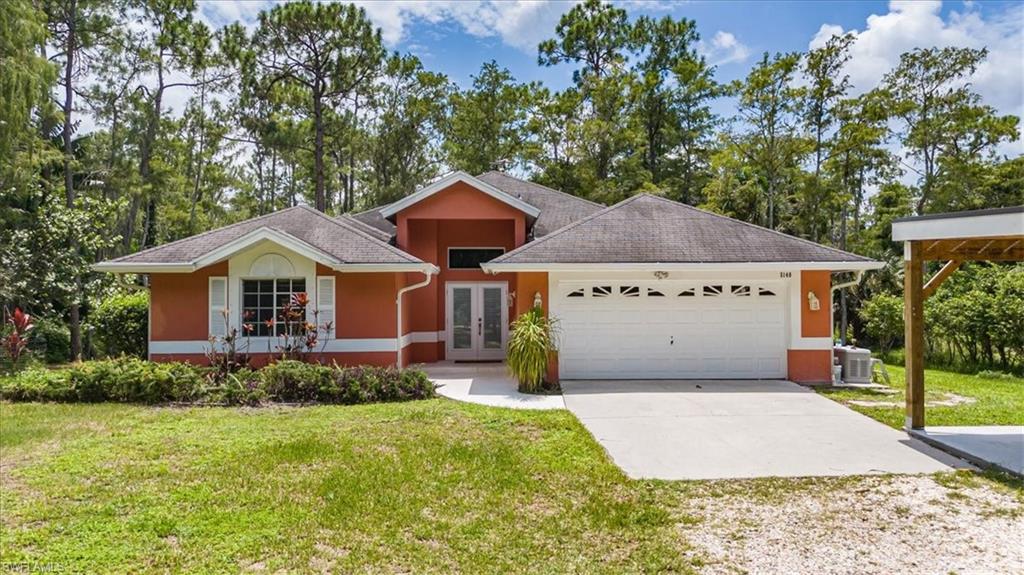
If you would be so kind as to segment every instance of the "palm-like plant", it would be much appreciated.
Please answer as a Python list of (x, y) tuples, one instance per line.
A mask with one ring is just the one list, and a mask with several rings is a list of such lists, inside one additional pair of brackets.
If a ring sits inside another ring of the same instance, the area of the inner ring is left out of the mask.
[(525, 392), (537, 392), (544, 382), (550, 355), (557, 351), (557, 320), (547, 318), (539, 307), (535, 307), (522, 314), (513, 322), (508, 346), (507, 363), (509, 370), (519, 383), (519, 390)]

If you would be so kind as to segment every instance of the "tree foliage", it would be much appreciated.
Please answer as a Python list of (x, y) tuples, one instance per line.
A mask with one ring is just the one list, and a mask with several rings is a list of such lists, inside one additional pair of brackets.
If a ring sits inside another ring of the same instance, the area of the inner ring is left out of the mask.
[[(484, 61), (468, 86), (459, 86), (409, 53), (389, 53), (363, 10), (350, 4), (304, 0), (267, 6), (251, 30), (237, 23), (214, 29), (202, 23), (195, 0), (7, 0), (0, 16), (0, 304), (68, 324), (73, 356), (90, 353), (87, 339), (76, 326), (93, 321), (98, 304), (124, 288), (89, 264), (303, 202), (335, 215), (397, 201), (448, 170), (506, 170), (565, 192), (611, 204), (644, 190), (826, 244), (894, 262), (894, 266), (870, 275), (861, 288), (843, 296), (855, 335), (883, 341), (862, 302), (901, 291), (900, 246), (890, 241), (892, 219), (913, 214), (1024, 204), (1024, 157), (1005, 157), (1006, 144), (1019, 138), (1019, 117), (1000, 115), (970, 83), (989, 58), (985, 48), (919, 48), (905, 53), (877, 86), (855, 93), (845, 73), (857, 39), (851, 35), (833, 37), (807, 53), (763, 54), (740, 80), (725, 83), (701, 55), (697, 22), (685, 18), (636, 16), (626, 6), (591, 0), (570, 7), (538, 49), (538, 65), (573, 74), (571, 85), (561, 90), (519, 81), (498, 61)], [(1020, 361), (1014, 318), (990, 308), (1013, 309), (1016, 272), (995, 265), (990, 271), (958, 274), (956, 280), (976, 286), (951, 304), (940, 293), (930, 305), (953, 324), (936, 323), (937, 352), (980, 363)], [(978, 315), (969, 323), (963, 309)]]

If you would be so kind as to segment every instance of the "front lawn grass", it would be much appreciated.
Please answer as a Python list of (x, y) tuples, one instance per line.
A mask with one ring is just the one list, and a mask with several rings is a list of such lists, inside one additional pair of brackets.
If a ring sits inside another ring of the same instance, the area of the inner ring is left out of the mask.
[(679, 510), (676, 491), (654, 482), (628, 481), (571, 413), (503, 410), (440, 400), (396, 404), (252, 409), (214, 408), (157, 408), (123, 405), (0, 404), (0, 509), (0, 571), (137, 572), (487, 572), (690, 572), (695, 562), (677, 528), (694, 520)]
[[(977, 376), (933, 369), (925, 369), (925, 391), (926, 403), (947, 400), (951, 394), (976, 400), (974, 402), (948, 406), (926, 405), (926, 426), (1019, 425), (1024, 425), (1024, 378), (987, 379)], [(836, 389), (823, 389), (818, 392), (857, 411), (898, 429), (904, 427), (905, 415), (905, 391), (904, 368), (899, 365), (887, 365), (892, 387), (897, 393), (885, 394), (868, 390)], [(870, 407), (851, 404), (850, 399), (877, 402), (894, 402), (896, 406)]]

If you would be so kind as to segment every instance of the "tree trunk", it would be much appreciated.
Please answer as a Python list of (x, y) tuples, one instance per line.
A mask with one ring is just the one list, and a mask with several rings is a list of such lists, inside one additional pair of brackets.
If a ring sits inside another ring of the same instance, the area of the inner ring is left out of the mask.
[(205, 129), (205, 100), (207, 88), (205, 81), (205, 70), (203, 73), (203, 80), (200, 86), (199, 119), (199, 138), (197, 158), (192, 197), (189, 216), (188, 228), (190, 234), (194, 232), (194, 227), (197, 204), (201, 201), (202, 185), (202, 179), (204, 164), (205, 142), (206, 138)]
[(323, 107), (322, 99), (318, 81), (317, 88), (313, 95), (315, 140), (314, 147), (315, 195), (315, 206), (318, 211), (326, 211), (326, 200), (324, 174), (324, 144)]
[(157, 77), (158, 83), (154, 95), (150, 118), (140, 150), (140, 176), (147, 195), (145, 222), (142, 241), (142, 248), (151, 247), (155, 241), (157, 200), (156, 191), (152, 188), (151, 165), (153, 150), (162, 113), (162, 97), (164, 89), (163, 62), (163, 52), (161, 48), (157, 63)]
[[(77, 50), (77, 0), (70, 0), (68, 6), (65, 51), (66, 57), (64, 73), (65, 95), (63, 108), (64, 118), (62, 133), (64, 157), (63, 162), (66, 206), (70, 210), (74, 208), (75, 195), (74, 184), (72, 139), (73, 135), (73, 76), (75, 57)], [(76, 271), (74, 279), (74, 289), (69, 308), (69, 323), (71, 354), (72, 361), (81, 359), (82, 352), (80, 308), (79, 304), (82, 288), (82, 278)], [(73, 237), (70, 240), (70, 250), (77, 255), (80, 249), (77, 239)]]

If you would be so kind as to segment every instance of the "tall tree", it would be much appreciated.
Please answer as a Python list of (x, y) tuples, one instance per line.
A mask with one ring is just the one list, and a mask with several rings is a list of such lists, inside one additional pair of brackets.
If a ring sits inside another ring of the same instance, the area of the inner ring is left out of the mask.
[(309, 0), (278, 5), (260, 14), (259, 25), (254, 35), (257, 62), (264, 76), (264, 89), (275, 98), (290, 105), (310, 119), (313, 144), (315, 203), (316, 209), (325, 210), (327, 206), (325, 163), (326, 108), (351, 95), (356, 88), (374, 81), (378, 74), (384, 51), (379, 30), (375, 30), (362, 9), (350, 4), (314, 3)]
[(438, 174), (442, 165), (442, 136), (446, 129), (450, 85), (446, 76), (424, 70), (419, 58), (395, 55), (388, 59), (384, 78), (378, 87), (373, 103), (377, 113), (371, 122), (369, 142), (370, 155), (369, 176), (367, 184), (368, 205), (380, 205), (392, 202), (414, 192), (417, 186), (427, 182)]
[(643, 166), (650, 173), (652, 182), (659, 185), (666, 176), (664, 166), (668, 159), (668, 153), (675, 145), (678, 134), (679, 119), (676, 114), (675, 91), (671, 85), (674, 71), (686, 65), (700, 66), (704, 60), (698, 56), (695, 47), (699, 39), (694, 21), (684, 19), (676, 20), (668, 16), (656, 20), (642, 15), (634, 24), (632, 41), (634, 50), (639, 54), (638, 68), (639, 78), (634, 86), (636, 103), (635, 113), (641, 126), (644, 143)]
[(598, 0), (589, 0), (575, 6), (561, 18), (555, 32), (557, 38), (546, 40), (539, 45), (538, 63), (547, 67), (565, 63), (573, 63), (579, 66), (573, 73), (574, 81), (589, 112), (585, 122), (586, 139), (592, 150), (589, 155), (596, 185), (609, 179), (614, 158), (627, 144), (629, 137), (625, 132), (626, 99), (623, 95), (629, 92), (633, 77), (625, 67), (627, 54), (632, 42), (632, 29), (625, 10)]
[(849, 76), (842, 71), (850, 57), (849, 49), (856, 38), (851, 34), (840, 36), (832, 36), (823, 47), (809, 51), (805, 59), (803, 71), (808, 81), (802, 108), (804, 124), (813, 139), (813, 178), (804, 195), (802, 209), (810, 237), (813, 241), (819, 241), (823, 231), (823, 205), (827, 202), (830, 191), (822, 180), (822, 167), (831, 150), (831, 131), (835, 122), (835, 107), (848, 91), (850, 86)]
[(703, 58), (680, 60), (672, 70), (675, 86), (673, 90), (672, 101), (677, 131), (674, 146), (670, 153), (674, 158), (674, 181), (669, 185), (676, 200), (695, 205), (701, 201), (700, 193), (710, 178), (709, 167), (715, 139), (715, 131), (721, 120), (712, 110), (710, 104), (725, 93), (725, 88), (714, 80), (714, 69), (706, 64)]
[[(61, 134), (63, 157), (63, 183), (66, 209), (74, 210), (76, 197), (75, 183), (76, 175), (74, 136), (77, 128), (75, 95), (85, 90), (80, 83), (89, 75), (88, 59), (82, 56), (102, 42), (102, 37), (112, 28), (106, 3), (87, 0), (51, 0), (46, 4), (51, 38), (58, 50), (50, 58), (59, 63), (61, 70), (59, 82), (63, 92), (60, 104), (62, 113)], [(68, 303), (71, 353), (73, 359), (80, 359), (82, 350), (80, 306), (82, 294), (82, 278), (76, 275), (73, 279), (75, 287)], [(69, 237), (69, 250), (77, 255), (79, 244), (73, 233)]]
[(475, 174), (493, 169), (508, 170), (523, 163), (527, 136), (526, 124), (533, 100), (532, 94), (536, 93), (539, 87), (535, 84), (518, 84), (510, 72), (492, 60), (483, 64), (479, 73), (473, 77), (473, 88), (452, 95), (452, 119), (444, 142), (449, 164), (453, 167)]
[(931, 208), (942, 166), (959, 163), (957, 158), (965, 148), (968, 157), (976, 158), (993, 149), (999, 142), (1014, 139), (1019, 119), (1014, 116), (997, 116), (994, 109), (980, 104), (980, 96), (971, 90), (968, 80), (987, 56), (987, 50), (956, 47), (917, 49), (901, 55), (899, 64), (882, 79), (892, 99), (891, 110), (903, 123), (902, 144), (916, 165), (907, 165), (918, 174), (918, 191), (915, 212), (920, 214)]
[(766, 52), (759, 63), (753, 68), (744, 81), (733, 83), (738, 98), (737, 109), (745, 130), (739, 136), (736, 143), (758, 174), (767, 204), (766, 226), (773, 229), (776, 225), (776, 210), (780, 193), (792, 190), (792, 179), (806, 150), (806, 144), (797, 132), (799, 105), (803, 89), (794, 87), (793, 82), (800, 60), (798, 53), (779, 54), (770, 58)]

